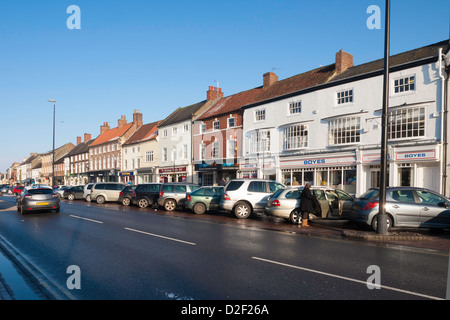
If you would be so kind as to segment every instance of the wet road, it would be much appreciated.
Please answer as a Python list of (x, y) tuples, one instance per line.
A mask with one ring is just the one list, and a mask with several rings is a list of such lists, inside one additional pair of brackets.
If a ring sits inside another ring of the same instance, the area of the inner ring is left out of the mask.
[[(22, 216), (13, 207), (0, 212), (0, 234), (70, 299), (121, 299), (242, 300), (353, 299), (428, 299), (445, 298), (447, 277), (448, 255), (437, 252), (394, 247), (368, 245), (357, 241), (318, 238), (251, 227), (251, 220), (244, 222), (229, 216), (204, 216), (189, 219), (190, 213), (172, 213), (111, 204), (99, 205), (82, 201), (63, 202), (61, 213), (39, 213)], [(71, 265), (79, 268), (81, 289), (68, 289), (67, 281), (73, 274), (66, 272)], [(380, 284), (382, 289), (368, 289), (367, 279), (373, 284)], [(14, 202), (13, 198), (2, 197), (4, 201)], [(380, 272), (368, 274), (368, 268)]]

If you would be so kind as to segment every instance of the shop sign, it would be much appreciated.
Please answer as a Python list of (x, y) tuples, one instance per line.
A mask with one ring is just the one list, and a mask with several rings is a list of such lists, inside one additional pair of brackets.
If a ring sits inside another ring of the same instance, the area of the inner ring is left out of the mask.
[(121, 172), (120, 171), (119, 176), (134, 176), (134, 172)]
[(304, 167), (324, 166), (325, 165), (329, 166), (332, 165), (344, 165), (353, 164), (357, 161), (355, 156), (346, 156), (348, 157), (343, 157), (313, 158), (297, 160), (284, 160), (280, 161), (281, 164), (281, 168)]
[(170, 168), (165, 168), (159, 169), (159, 173), (162, 174), (169, 174), (181, 172), (185, 172), (186, 171), (186, 167), (174, 167)]
[(406, 152), (396, 153), (396, 160), (405, 160), (409, 161), (414, 160), (423, 160), (436, 159), (436, 152), (437, 151), (433, 150), (432, 151), (412, 152)]
[(240, 166), (240, 170), (243, 171), (252, 171), (257, 169), (257, 164), (255, 163), (248, 163), (246, 164), (241, 164)]

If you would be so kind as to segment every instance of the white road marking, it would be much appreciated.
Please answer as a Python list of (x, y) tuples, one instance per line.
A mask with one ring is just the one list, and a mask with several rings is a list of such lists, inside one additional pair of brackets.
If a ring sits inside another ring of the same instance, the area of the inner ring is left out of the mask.
[[(367, 285), (367, 282), (360, 280), (342, 276), (329, 273), (311, 269), (297, 266), (284, 263), (257, 257), (252, 257), (253, 259), (274, 264), (292, 268), (297, 269), (304, 271), (323, 275), (349, 281)], [(399, 292), (417, 296), (429, 299), (440, 300), (445, 300), (442, 298), (436, 297), (405, 290), (387, 286), (381, 285), (380, 284), (380, 288)]]
[(91, 219), (78, 216), (74, 215), (68, 215), (74, 218), (82, 219), (85, 220), (101, 224), (103, 224), (103, 222), (101, 221)]
[(131, 231), (137, 232), (138, 233), (145, 234), (151, 236), (165, 239), (178, 242), (187, 244), (192, 245), (196, 245), (195, 243), (182, 240), (168, 237), (151, 233), (146, 232), (138, 230), (125, 227), (124, 229)]

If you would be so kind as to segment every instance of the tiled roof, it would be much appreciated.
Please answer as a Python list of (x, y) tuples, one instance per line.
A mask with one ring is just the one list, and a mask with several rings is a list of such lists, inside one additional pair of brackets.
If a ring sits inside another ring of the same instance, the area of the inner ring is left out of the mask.
[[(429, 58), (433, 58), (437, 57), (440, 48), (442, 48), (444, 52), (449, 46), (449, 40), (445, 40), (440, 42), (405, 52), (398, 54), (390, 56), (389, 62), (391, 68), (405, 64), (422, 60)], [(384, 59), (380, 59), (374, 61), (359, 65), (348, 68), (347, 70), (333, 78), (331, 82), (342, 80), (378, 71), (383, 71), (384, 67)]]
[(69, 155), (67, 156), (71, 156), (86, 153), (88, 152), (90, 146), (94, 141), (94, 139), (93, 139), (86, 142), (83, 142), (79, 144), (67, 154)]
[(212, 117), (217, 115), (229, 113), (233, 112), (240, 109), (244, 105), (254, 102), (256, 97), (263, 91), (262, 87), (258, 87), (253, 89), (241, 92), (236, 94), (221, 98), (218, 100), (209, 108), (206, 111), (196, 118), (196, 120), (200, 120)]
[(155, 122), (143, 125), (128, 139), (124, 145), (130, 145), (132, 144), (141, 142), (151, 140), (157, 137), (158, 125), (161, 121), (156, 121), (158, 122)]
[(130, 129), (133, 124), (134, 123), (129, 123), (125, 125), (123, 125), (119, 130), (119, 127), (118, 127), (108, 130), (102, 134), (100, 134), (90, 146), (90, 147), (102, 144), (108, 142), (113, 141), (118, 139)]
[(193, 118), (191, 117), (209, 101), (205, 100), (204, 101), (185, 107), (181, 108), (181, 107), (177, 109), (168, 116), (165, 120), (160, 123), (160, 127), (176, 123), (187, 120)]

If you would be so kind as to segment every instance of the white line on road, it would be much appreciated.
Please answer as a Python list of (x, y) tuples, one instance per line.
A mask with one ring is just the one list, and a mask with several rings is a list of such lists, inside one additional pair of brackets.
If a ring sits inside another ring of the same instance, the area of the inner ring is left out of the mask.
[[(362, 284), (367, 285), (366, 281), (359, 280), (351, 278), (333, 274), (316, 270), (311, 269), (297, 266), (271, 260), (256, 257), (252, 257), (253, 259), (274, 264), (297, 269), (305, 271), (323, 275), (340, 279), (354, 282)], [(445, 300), (442, 298), (436, 297), (409, 291), (388, 286), (380, 285), (380, 288), (399, 292), (417, 296), (429, 299), (440, 300)]]
[(183, 243), (191, 245), (197, 245), (194, 243), (177, 239), (164, 236), (155, 234), (142, 231), (125, 227), (124, 229), (131, 231), (148, 235), (165, 239), (169, 240)]
[(101, 224), (104, 222), (96, 220), (91, 219), (78, 216), (74, 215), (68, 215), (74, 218), (82, 219), (85, 220)]

